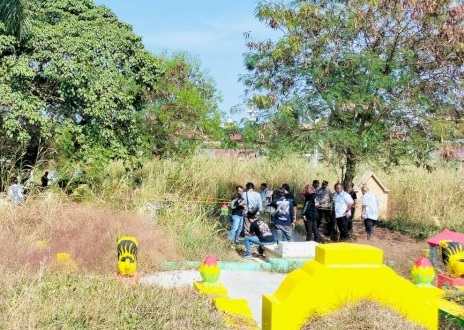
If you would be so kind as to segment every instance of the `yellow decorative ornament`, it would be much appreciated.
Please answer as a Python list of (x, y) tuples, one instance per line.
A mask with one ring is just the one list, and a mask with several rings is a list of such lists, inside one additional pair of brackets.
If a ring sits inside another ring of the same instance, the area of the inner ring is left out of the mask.
[(136, 274), (137, 258), (138, 242), (136, 238), (132, 236), (122, 236), (117, 239), (118, 263), (118, 271), (119, 275), (123, 276), (132, 277)]
[(458, 242), (447, 240), (443, 240), (439, 242), (439, 250), (442, 255), (443, 261), (447, 269), (448, 274), (453, 277), (460, 277), (464, 275), (464, 246)]

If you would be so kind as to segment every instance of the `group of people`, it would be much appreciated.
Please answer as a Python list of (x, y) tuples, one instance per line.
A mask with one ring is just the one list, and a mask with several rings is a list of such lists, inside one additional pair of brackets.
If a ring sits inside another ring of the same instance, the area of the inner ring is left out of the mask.
[[(240, 237), (243, 233), (247, 260), (252, 257), (252, 245), (258, 245), (259, 256), (263, 256), (263, 246), (282, 241), (292, 241), (294, 228), (297, 220), (297, 205), (295, 197), (292, 193), (288, 184), (283, 184), (279, 189), (272, 191), (268, 188), (266, 183), (261, 183), (260, 192), (255, 191), (255, 186), (251, 181), (244, 186), (238, 185), (230, 203), (231, 213), (231, 226), (228, 236), (228, 241), (232, 244), (239, 244)], [(339, 240), (344, 241), (349, 239), (352, 232), (352, 223), (357, 201), (357, 197), (351, 184), (345, 192), (342, 183), (335, 184), (333, 193), (328, 186), (328, 181), (324, 180), (321, 186), (319, 180), (315, 180), (310, 184), (305, 185), (301, 194), (304, 199), (302, 215), (306, 231), (306, 241), (313, 240), (317, 242), (325, 242), (318, 230), (324, 224), (324, 235), (329, 237), (333, 240), (338, 240), (337, 229), (340, 235)], [(361, 187), (362, 195), (362, 214), (368, 239), (372, 237), (374, 224), (378, 220), (379, 212), (379, 202), (376, 196), (370, 192), (366, 184)]]
[[(26, 197), (27, 192), (27, 188), (30, 188), (31, 184), (30, 179), (26, 179), (21, 185), (17, 177), (11, 177), (11, 184), (8, 189), (8, 196), (13, 204), (20, 204), (24, 202)], [(45, 172), (41, 179), (41, 188), (43, 189), (47, 187), (49, 183), (48, 172)]]

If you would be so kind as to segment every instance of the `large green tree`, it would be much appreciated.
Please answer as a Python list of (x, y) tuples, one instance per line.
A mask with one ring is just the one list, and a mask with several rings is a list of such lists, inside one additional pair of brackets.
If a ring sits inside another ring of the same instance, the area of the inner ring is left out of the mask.
[[(268, 139), (274, 141), (284, 138), (283, 135), (294, 135), (296, 140), (326, 151), (326, 156), (339, 162), (344, 170), (344, 183), (351, 182), (361, 161), (372, 160), (381, 162), (386, 166), (398, 163), (404, 157), (412, 158), (418, 164), (424, 164), (431, 147), (429, 121), (437, 110), (445, 108), (458, 117), (463, 115), (464, 6), (462, 1), (442, 0), (417, 1), (413, 0), (315, 0), (307, 1), (299, 0), (285, 3), (261, 2), (255, 11), (258, 18), (281, 35), (277, 42), (248, 40), (249, 51), (245, 56), (246, 66), (251, 72), (241, 78), (247, 87), (250, 101), (259, 107), (269, 120)], [(308, 131), (300, 130), (306, 119), (310, 121), (312, 129)]]
[[(134, 34), (130, 26), (122, 22), (107, 8), (95, 5), (92, 0), (28, 0), (25, 9), (30, 21), (28, 36), (21, 46), (17, 37), (8, 33), (5, 27), (0, 26), (0, 126), (2, 146), (9, 146), (9, 151), (20, 145), (36, 147), (41, 143), (53, 148), (63, 157), (91, 162), (122, 158), (130, 163), (138, 162), (147, 149), (156, 149), (157, 154), (167, 153), (169, 145), (145, 137), (152, 132), (164, 132), (156, 138), (167, 139), (183, 124), (202, 125), (201, 119), (215, 117), (215, 86), (199, 78), (201, 71), (186, 59), (171, 59), (165, 56), (155, 56), (145, 50), (140, 37)], [(159, 119), (175, 112), (176, 120), (156, 121), (142, 125), (140, 121), (141, 115), (157, 105)], [(173, 77), (172, 65), (186, 68)], [(189, 99), (183, 91), (198, 93), (197, 97)], [(206, 91), (201, 95), (203, 86)]]
[(217, 106), (220, 97), (217, 93), (214, 82), (208, 74), (202, 71), (198, 61), (184, 52), (170, 56), (164, 55), (162, 65), (163, 79), (159, 79), (150, 93), (150, 101), (139, 117), (144, 141), (153, 155), (176, 155), (190, 153), (195, 151), (196, 146), (203, 141), (219, 134), (221, 116)]

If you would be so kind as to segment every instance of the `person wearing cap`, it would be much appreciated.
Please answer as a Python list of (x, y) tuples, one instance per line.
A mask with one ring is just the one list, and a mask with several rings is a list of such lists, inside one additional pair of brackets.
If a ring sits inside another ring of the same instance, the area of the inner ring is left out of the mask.
[(286, 193), (284, 189), (278, 189), (276, 193), (275, 199), (271, 202), (270, 206), (275, 208), (274, 219), (274, 227), (276, 235), (277, 242), (286, 241), (293, 241), (292, 233), (293, 235), (293, 229), (296, 223), (294, 212), (293, 200), (286, 198)]
[(346, 240), (348, 237), (348, 220), (351, 214), (351, 209), (354, 204), (353, 200), (349, 194), (343, 190), (343, 186), (340, 182), (335, 185), (335, 192), (333, 196), (335, 217), (340, 233), (340, 240)]

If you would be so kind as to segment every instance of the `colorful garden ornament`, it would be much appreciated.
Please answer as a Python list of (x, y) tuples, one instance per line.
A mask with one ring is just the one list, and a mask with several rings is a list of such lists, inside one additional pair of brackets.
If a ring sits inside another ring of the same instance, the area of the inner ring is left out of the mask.
[(118, 272), (120, 276), (129, 277), (133, 277), (136, 275), (137, 259), (138, 242), (136, 238), (132, 236), (122, 236), (117, 239), (118, 263)]
[(227, 290), (222, 283), (219, 283), (218, 281), (220, 273), (220, 268), (218, 263), (216, 259), (213, 255), (209, 254), (204, 260), (200, 266), (199, 270), (202, 280), (194, 283), (195, 288), (200, 292), (206, 294), (210, 296), (218, 296), (227, 297)]
[(421, 287), (432, 287), (432, 282), (435, 276), (435, 271), (431, 263), (428, 258), (424, 257), (420, 257), (411, 269), (412, 281), (416, 286)]
[(217, 284), (217, 282), (219, 278), (220, 272), (220, 268), (217, 261), (213, 255), (209, 254), (204, 260), (199, 269), (204, 284), (213, 285)]
[(228, 205), (227, 203), (223, 203), (220, 210), (220, 215), (223, 216), (228, 216), (229, 214)]
[(439, 249), (442, 255), (443, 261), (447, 269), (447, 272), (450, 276), (458, 278), (464, 276), (464, 246), (458, 242), (447, 240), (443, 240), (439, 242)]

